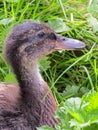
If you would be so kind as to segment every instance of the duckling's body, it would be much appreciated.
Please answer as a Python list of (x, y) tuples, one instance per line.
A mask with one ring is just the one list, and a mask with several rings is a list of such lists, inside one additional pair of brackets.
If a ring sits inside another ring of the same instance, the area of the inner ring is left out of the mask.
[[(53, 95), (49, 92), (47, 91), (48, 89), (48, 88), (46, 89), (46, 93), (43, 94), (46, 95), (47, 94), (46, 99), (42, 98), (43, 97), (42, 95), (38, 93), (38, 95), (33, 95), (33, 91), (32, 93), (32, 97), (29, 92), (28, 94), (29, 94), (27, 101), (21, 96), (21, 94), (20, 90), (18, 86), (10, 85), (12, 84), (8, 85), (3, 83), (0, 84), (3, 86), (0, 86), (1, 87), (0, 94), (0, 129), (3, 130), (35, 130), (36, 128), (37, 127), (43, 125), (48, 125), (52, 127), (54, 127), (54, 123), (56, 123), (58, 122), (57, 119), (55, 119), (53, 115), (54, 115), (54, 111), (55, 111), (57, 107), (54, 101)], [(45, 86), (47, 87), (47, 85)], [(45, 90), (43, 91), (45, 92)], [(32, 98), (33, 96), (33, 100)], [(29, 103), (28, 101), (29, 99)]]
[(73, 44), (72, 45), (71, 40), (57, 35), (52, 29), (44, 24), (36, 23), (32, 22), (29, 22), (21, 24), (13, 29), (6, 40), (5, 51), (5, 55), (8, 62), (12, 67), (18, 81), (19, 85), (17, 86), (12, 84), (0, 83), (0, 130), (36, 130), (36, 127), (38, 127), (42, 125), (49, 125), (49, 126), (54, 128), (56, 122), (58, 124), (58, 120), (54, 118), (54, 112), (57, 108), (57, 105), (52, 93), (47, 84), (43, 79), (39, 72), (38, 61), (42, 56), (49, 54), (54, 51), (60, 49), (76, 49), (85, 47), (84, 43), (72, 39)]

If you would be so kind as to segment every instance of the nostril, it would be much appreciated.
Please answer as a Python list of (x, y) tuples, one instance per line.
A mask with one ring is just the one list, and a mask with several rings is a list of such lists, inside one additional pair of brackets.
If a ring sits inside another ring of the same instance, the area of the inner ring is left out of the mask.
[(66, 41), (66, 39), (64, 38), (61, 40)]

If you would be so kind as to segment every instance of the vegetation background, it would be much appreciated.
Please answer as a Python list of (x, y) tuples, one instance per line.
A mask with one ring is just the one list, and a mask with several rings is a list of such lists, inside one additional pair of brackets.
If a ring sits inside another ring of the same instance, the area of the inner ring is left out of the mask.
[[(31, 20), (39, 22), (45, 22), (52, 27), (53, 27), (56, 32), (61, 34), (67, 37), (75, 38), (81, 40), (86, 43), (86, 48), (80, 51), (70, 51), (58, 52), (54, 53), (47, 57), (43, 58), (40, 62), (40, 66), (41, 72), (43, 76), (50, 86), (58, 103), (60, 107), (56, 113), (56, 117), (60, 119), (61, 122), (56, 126), (56, 130), (98, 130), (98, 90), (98, 20), (97, 22), (98, 16), (98, 0), (73, 0), (75, 1), (69, 0), (31, 0), (0, 0), (0, 81), (11, 83), (17, 83), (14, 75), (10, 68), (4, 59), (3, 52), (2, 53), (5, 38), (11, 28), (16, 25), (24, 21)], [(38, 128), (38, 130), (54, 130), (46, 126), (42, 126), (44, 127)]]

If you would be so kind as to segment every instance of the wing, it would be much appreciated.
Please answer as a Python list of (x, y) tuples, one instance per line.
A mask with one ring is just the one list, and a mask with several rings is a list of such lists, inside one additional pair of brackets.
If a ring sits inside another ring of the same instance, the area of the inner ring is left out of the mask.
[(1, 83), (0, 84), (0, 109), (9, 109), (15, 107), (19, 101), (20, 95), (20, 90), (19, 86), (11, 84)]

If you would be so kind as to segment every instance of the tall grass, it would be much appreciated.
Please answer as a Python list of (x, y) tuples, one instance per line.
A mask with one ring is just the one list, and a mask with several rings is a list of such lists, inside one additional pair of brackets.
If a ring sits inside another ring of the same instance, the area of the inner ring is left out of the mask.
[[(76, 1), (66, 0), (68, 1), (62, 0), (64, 1), (58, 0), (49, 0), (51, 1), (45, 0), (44, 2), (40, 0), (37, 1), (33, 0), (26, 1), (24, 0), (16, 0), (10, 1), (4, 0), (0, 2), (0, 31), (1, 29), (0, 36), (0, 78), (3, 82), (7, 74), (11, 72), (8, 66), (4, 60), (2, 54), (2, 49), (4, 45), (4, 41), (5, 37), (11, 28), (15, 25), (24, 21), (30, 20), (31, 19), (35, 21), (46, 22), (47, 24), (51, 22), (51, 24), (53, 20), (58, 27), (59, 22), (61, 22), (57, 19), (61, 19), (62, 24), (64, 24), (67, 26), (64, 26), (66, 31), (63, 30), (63, 26), (60, 32), (63, 36), (79, 39), (85, 42), (87, 46), (86, 48), (80, 51), (71, 51), (67, 52), (67, 51), (60, 53), (58, 52), (51, 55), (48, 59), (51, 62), (50, 67), (45, 70), (42, 71), (43, 75), (54, 91), (55, 94), (57, 95), (65, 90), (67, 86), (75, 86), (84, 87), (90, 89), (95, 88), (93, 89), (97, 89), (98, 84), (97, 79), (98, 72), (97, 71), (97, 57), (98, 53), (96, 48), (97, 42), (98, 41), (97, 34), (94, 34), (92, 30), (88, 27), (87, 18), (87, 9), (88, 3), (84, 0), (85, 1), (78, 0), (80, 1)], [(51, 67), (52, 64), (52, 69)]]

